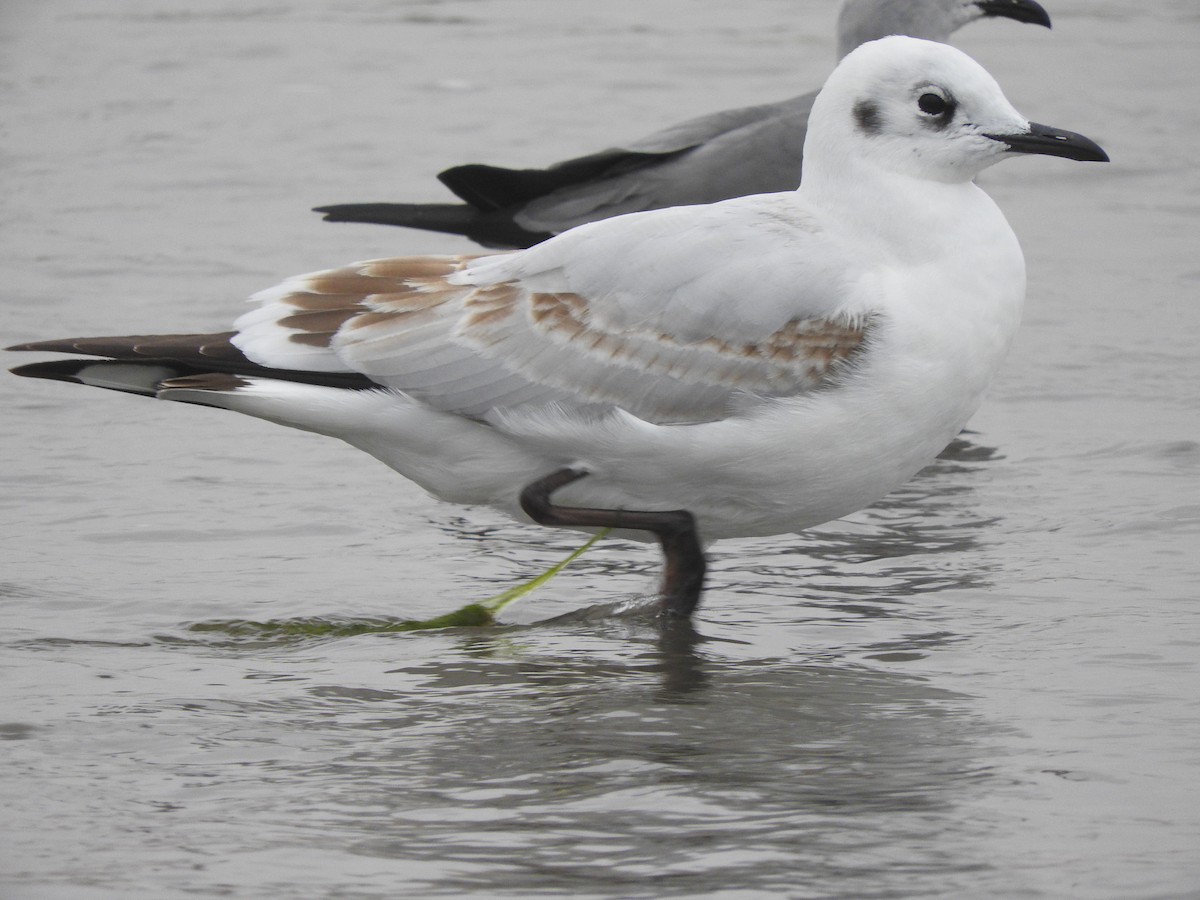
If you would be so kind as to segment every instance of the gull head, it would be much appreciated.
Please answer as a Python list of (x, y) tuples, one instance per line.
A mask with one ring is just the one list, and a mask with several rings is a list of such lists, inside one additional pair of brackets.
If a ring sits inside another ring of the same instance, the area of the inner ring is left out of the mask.
[(846, 57), (829, 78), (813, 106), (805, 148), (804, 186), (809, 190), (835, 172), (839, 181), (869, 179), (872, 171), (942, 183), (966, 183), (992, 164), (1013, 153), (1033, 153), (1079, 160), (1107, 161), (1103, 149), (1082, 135), (1031, 123), (1008, 102), (995, 80), (969, 56), (947, 45), (895, 35), (864, 44)]
[(843, 0), (838, 17), (839, 59), (861, 44), (891, 35), (904, 35), (941, 42), (946, 41), (952, 33), (969, 23), (985, 17), (1008, 18), (1019, 22), (1051, 28), (1051, 22), (1047, 11), (1034, 0)]

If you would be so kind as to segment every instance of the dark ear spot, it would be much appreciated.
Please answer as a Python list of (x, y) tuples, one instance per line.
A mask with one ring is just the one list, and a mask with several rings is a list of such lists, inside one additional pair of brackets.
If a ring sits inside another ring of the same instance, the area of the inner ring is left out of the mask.
[(882, 125), (879, 109), (876, 104), (866, 100), (858, 100), (853, 107), (853, 114), (860, 130), (869, 135), (876, 135), (881, 131)]

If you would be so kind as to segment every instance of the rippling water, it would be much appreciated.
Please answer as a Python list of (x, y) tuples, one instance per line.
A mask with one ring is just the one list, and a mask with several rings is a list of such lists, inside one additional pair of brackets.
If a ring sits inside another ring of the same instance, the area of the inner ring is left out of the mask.
[[(635, 617), (562, 615), (651, 591), (658, 561), (648, 548), (609, 540), (491, 628), (333, 638), (242, 637), (192, 626), (241, 618), (433, 616), (526, 579), (573, 549), (575, 538), (432, 502), (365, 456), (326, 440), (219, 413), (3, 377), (3, 510), (0, 894), (7, 898), (570, 896), (591, 897), (1200, 897), (1200, 563), (1200, 332), (1196, 147), (1200, 101), (1194, 74), (1200, 19), (1193, 1), (1047, 0), (1055, 30), (982, 22), (959, 36), (1031, 117), (1095, 136), (1115, 160), (1104, 168), (1043, 159), (1011, 162), (984, 175), (1027, 248), (1031, 302), (1017, 348), (969, 434), (911, 484), (868, 511), (800, 536), (720, 544), (696, 630), (662, 634)], [(817, 84), (831, 65), (832, 0), (610, 2), (585, 8), (527, 0), (383, 0), (171, 3), (164, 0), (9, 0), (0, 11), (6, 343), (56, 335), (223, 328), (249, 293), (285, 275), (370, 256), (463, 249), (454, 239), (318, 221), (308, 206), (356, 199), (441, 199), (433, 173), (454, 162), (544, 163), (707, 110), (786, 95)]]

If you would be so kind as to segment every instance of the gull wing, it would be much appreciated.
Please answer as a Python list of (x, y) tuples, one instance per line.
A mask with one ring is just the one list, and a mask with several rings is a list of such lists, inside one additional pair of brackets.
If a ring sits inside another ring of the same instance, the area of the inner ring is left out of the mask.
[(479, 418), (527, 404), (619, 408), (656, 423), (707, 421), (726, 416), (735, 398), (791, 396), (816, 389), (865, 345), (872, 318), (844, 303), (851, 269), (793, 194), (737, 200), (700, 209), (664, 210), (595, 223), (525, 251), (491, 256), (420, 257), (375, 260), (295, 278), (256, 296), (261, 306), (238, 319), (233, 343), (256, 363), (288, 369), (359, 372), (378, 384), (408, 393), (435, 408)]
[[(798, 128), (798, 141), (792, 141), (795, 157), (788, 166), (787, 176), (793, 183), (746, 192), (753, 193), (792, 189), (798, 184), (799, 161), (808, 113), (815, 96), (815, 92), (787, 100), (707, 114), (663, 129), (631, 142), (536, 169), (513, 169), (481, 164), (469, 164), (452, 167), (440, 173), (438, 178), (462, 200), (483, 212), (518, 207), (561, 190), (582, 191), (622, 177), (636, 177), (635, 173), (648, 173), (677, 156), (686, 155), (711, 143), (730, 139), (739, 141), (751, 139), (759, 130), (781, 121)], [(742, 194), (726, 194), (707, 198), (706, 202)], [(678, 176), (687, 176), (688, 164), (684, 163)], [(682, 205), (671, 200), (658, 206)], [(689, 187), (680, 184), (678, 190), (687, 191)], [(739, 161), (744, 165), (747, 159), (744, 154)]]
[[(604, 170), (559, 185), (542, 195), (527, 197), (514, 215), (514, 221), (527, 231), (557, 233), (596, 219), (643, 210), (708, 203), (748, 195), (794, 190), (800, 183), (802, 154), (809, 115), (815, 92), (779, 102), (723, 112), (686, 122), (637, 141), (618, 151), (606, 151)], [(569, 161), (547, 171), (552, 172), (579, 161)]]

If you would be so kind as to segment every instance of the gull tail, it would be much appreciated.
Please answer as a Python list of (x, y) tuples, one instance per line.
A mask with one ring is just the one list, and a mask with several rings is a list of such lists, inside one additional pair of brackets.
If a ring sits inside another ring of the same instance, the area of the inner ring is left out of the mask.
[(464, 236), (484, 246), (500, 248), (525, 248), (551, 237), (549, 233), (532, 232), (522, 228), (514, 222), (510, 214), (501, 210), (483, 211), (465, 204), (352, 203), (318, 207), (313, 210), (322, 214), (325, 221), (390, 225)]

